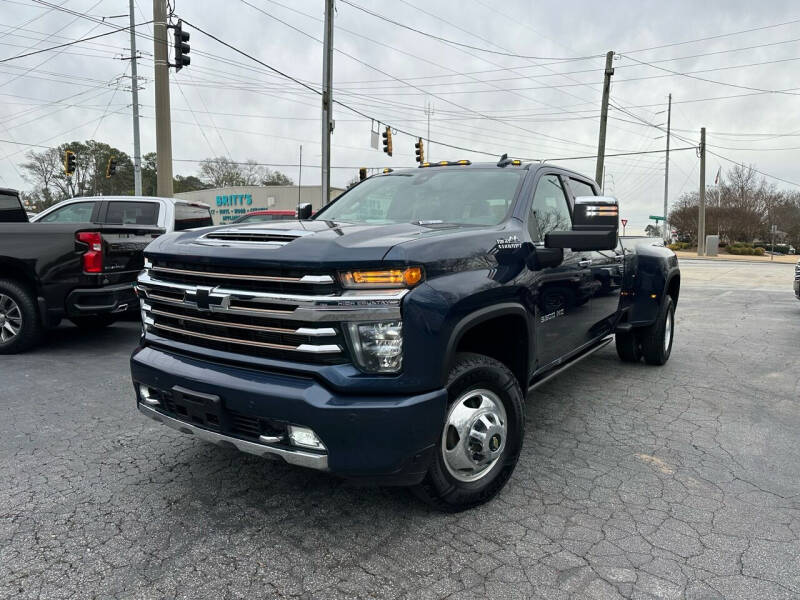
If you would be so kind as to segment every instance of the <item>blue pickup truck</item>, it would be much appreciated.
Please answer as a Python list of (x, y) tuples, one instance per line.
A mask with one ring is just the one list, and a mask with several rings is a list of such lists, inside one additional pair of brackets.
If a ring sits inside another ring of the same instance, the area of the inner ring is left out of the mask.
[(642, 244), (626, 249), (619, 242), (617, 200), (600, 196), (595, 182), (581, 174), (546, 164), (526, 164), (503, 157), (498, 163), (443, 162), (371, 176), (310, 217), (310, 206), (301, 207), (295, 220), (225, 226), (168, 234), (157, 239), (145, 250), (145, 269), (137, 280), (144, 331), (130, 362), (138, 409), (148, 417), (201, 439), (372, 484), (409, 485), (419, 497), (443, 511), (458, 511), (489, 501), (506, 484), (519, 458), (524, 436), (527, 392), (614, 340), (621, 360), (662, 366), (670, 356), (681, 276), (675, 255), (666, 248)]

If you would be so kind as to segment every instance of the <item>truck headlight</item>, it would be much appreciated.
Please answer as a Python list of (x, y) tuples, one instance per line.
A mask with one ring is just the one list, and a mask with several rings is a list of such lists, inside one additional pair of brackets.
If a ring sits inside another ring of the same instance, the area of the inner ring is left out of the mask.
[(354, 358), (357, 365), (366, 372), (375, 373), (394, 373), (400, 371), (402, 364), (402, 321), (392, 321), (390, 322), (358, 323), (348, 323), (347, 327), (354, 352)]
[(342, 286), (347, 289), (406, 288), (411, 288), (424, 281), (424, 272), (422, 267), (417, 266), (401, 269), (386, 269), (358, 270), (343, 272), (339, 274)]

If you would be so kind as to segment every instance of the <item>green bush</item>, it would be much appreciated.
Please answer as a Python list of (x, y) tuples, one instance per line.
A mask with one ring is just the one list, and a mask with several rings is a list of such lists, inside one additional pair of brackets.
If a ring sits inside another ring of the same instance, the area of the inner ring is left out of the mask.
[(754, 249), (751, 247), (745, 247), (747, 248), (743, 248), (743, 254), (748, 255), (754, 255)]
[(732, 245), (727, 247), (727, 253), (735, 255), (739, 255), (743, 252), (741, 252), (741, 248), (735, 245)]
[(765, 252), (765, 249), (761, 247), (758, 247), (754, 248), (754, 254), (758, 256), (764, 256)]

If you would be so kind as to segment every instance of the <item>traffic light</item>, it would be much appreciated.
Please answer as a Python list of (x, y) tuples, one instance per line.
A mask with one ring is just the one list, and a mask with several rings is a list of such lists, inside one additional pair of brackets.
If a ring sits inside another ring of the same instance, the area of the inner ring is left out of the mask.
[(424, 152), (423, 139), (420, 137), (415, 145), (416, 161), (421, 164), (424, 162)]
[(117, 166), (117, 159), (115, 156), (111, 156), (108, 161), (106, 173), (106, 178), (109, 178), (115, 174)]
[(190, 66), (190, 57), (188, 56), (190, 49), (188, 42), (190, 38), (190, 33), (182, 31), (182, 21), (178, 20), (177, 24), (174, 27), (174, 41), (175, 63), (174, 65), (177, 71), (181, 70), (184, 66)]
[(383, 151), (391, 157), (392, 155), (392, 139), (391, 128), (387, 125), (382, 135), (383, 139)]
[(359, 181), (364, 181), (367, 177), (367, 169), (363, 167), (359, 169)]
[(70, 176), (74, 174), (76, 170), (76, 154), (72, 151), (66, 149), (64, 156), (64, 171), (66, 175)]

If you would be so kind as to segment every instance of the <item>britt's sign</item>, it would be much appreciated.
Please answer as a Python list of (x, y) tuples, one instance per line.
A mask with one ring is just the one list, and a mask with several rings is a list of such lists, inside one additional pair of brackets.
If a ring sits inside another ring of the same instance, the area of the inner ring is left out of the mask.
[(233, 194), (231, 195), (216, 195), (216, 206), (229, 206), (252, 205), (252, 194)]

